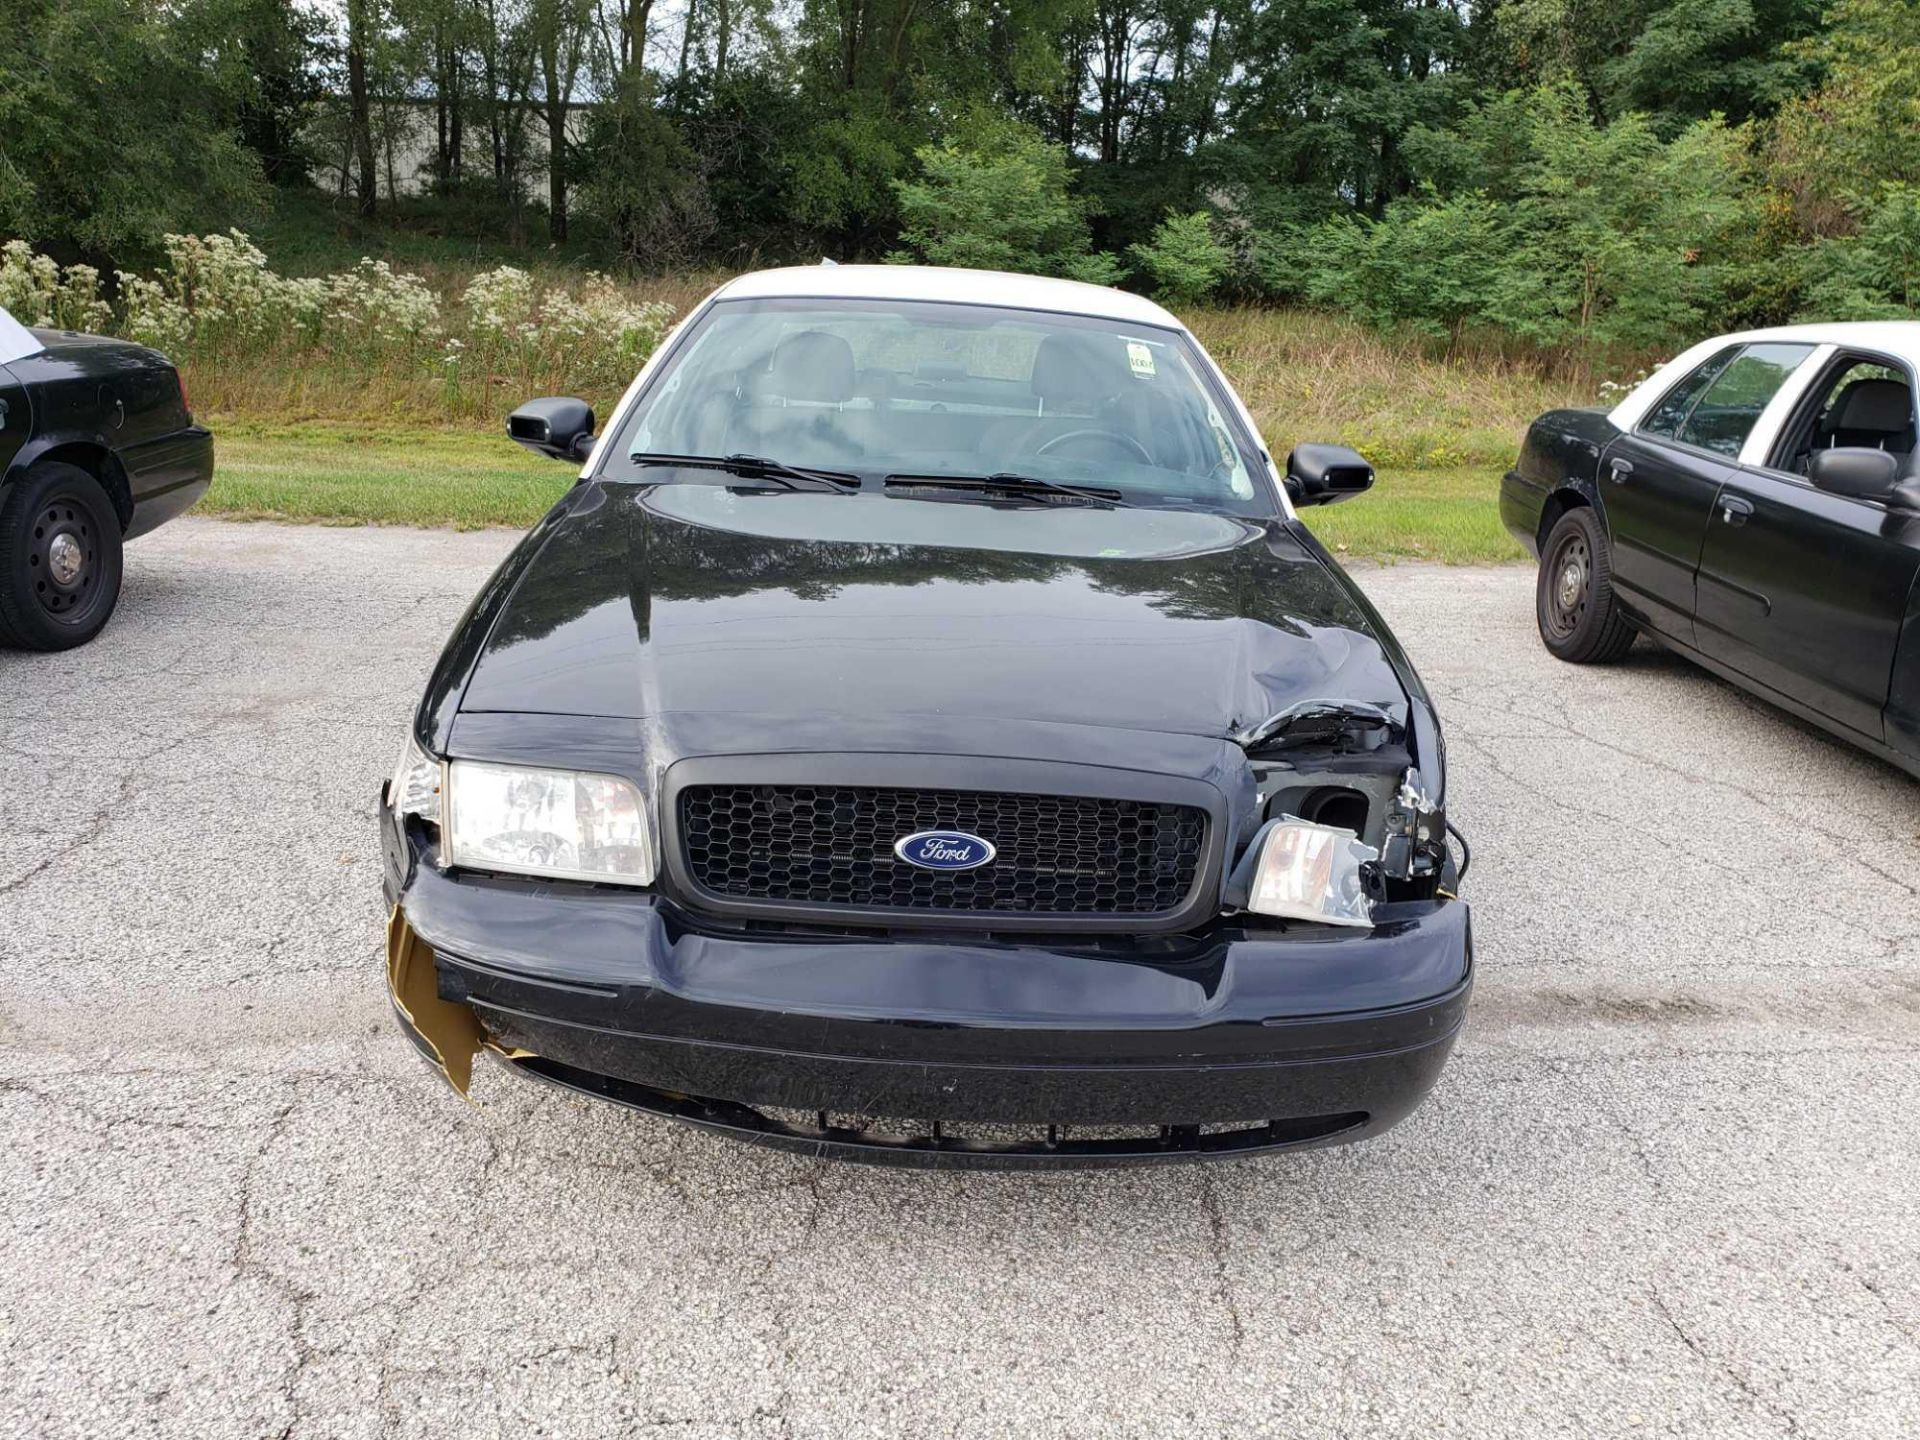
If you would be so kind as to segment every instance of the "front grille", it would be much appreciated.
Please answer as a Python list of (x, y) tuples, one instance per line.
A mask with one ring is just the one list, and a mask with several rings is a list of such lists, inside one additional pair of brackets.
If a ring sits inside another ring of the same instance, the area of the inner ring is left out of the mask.
[[(691, 879), (716, 897), (862, 909), (1042, 915), (1155, 915), (1177, 910), (1193, 888), (1204, 855), (1207, 815), (1203, 809), (1173, 804), (1089, 797), (966, 791), (795, 785), (696, 785), (679, 793), (680, 839)], [(894, 855), (894, 842), (918, 831), (954, 828), (984, 837), (998, 850), (993, 862), (969, 872), (936, 872), (908, 865)]]

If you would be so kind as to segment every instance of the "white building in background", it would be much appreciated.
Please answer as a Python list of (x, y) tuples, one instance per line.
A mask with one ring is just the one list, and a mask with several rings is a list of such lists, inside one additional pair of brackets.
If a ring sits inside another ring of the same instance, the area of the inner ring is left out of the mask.
[[(389, 199), (425, 193), (433, 183), (437, 152), (437, 107), (433, 100), (403, 97), (391, 99), (375, 98), (370, 102), (378, 198)], [(345, 195), (353, 191), (352, 159), (345, 121), (346, 97), (336, 95), (323, 103), (307, 136), (315, 157), (314, 182), (321, 188)], [(511, 123), (518, 125), (517, 185), (523, 200), (544, 200), (546, 194), (548, 143), (545, 115), (530, 104), (515, 113)], [(463, 136), (463, 172), (475, 184), (486, 184), (492, 175), (492, 135), (484, 122), (477, 124), (469, 116)], [(568, 107), (568, 139), (577, 145), (585, 140), (591, 106), (575, 101)]]

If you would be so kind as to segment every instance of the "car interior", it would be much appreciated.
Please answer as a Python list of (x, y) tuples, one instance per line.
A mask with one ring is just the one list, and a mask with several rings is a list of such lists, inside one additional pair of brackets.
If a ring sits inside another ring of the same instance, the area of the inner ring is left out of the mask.
[(1904, 371), (1881, 360), (1856, 355), (1838, 357), (1811, 391), (1812, 403), (1805, 405), (1783, 434), (1779, 452), (1785, 463), (1779, 467), (1804, 476), (1808, 473), (1813, 452), (1836, 448), (1863, 448), (1887, 451), (1899, 459), (1901, 474), (1916, 474), (1916, 415), (1912, 385)]
[(1169, 335), (1124, 333), (975, 308), (975, 315), (929, 319), (892, 313), (725, 313), (721, 306), (674, 369), (673, 379), (628, 434), (626, 453), (765, 456), (792, 465), (896, 475), (981, 475), (1007, 471), (1149, 491), (1175, 499), (1248, 499), (1255, 493), (1230, 429)]

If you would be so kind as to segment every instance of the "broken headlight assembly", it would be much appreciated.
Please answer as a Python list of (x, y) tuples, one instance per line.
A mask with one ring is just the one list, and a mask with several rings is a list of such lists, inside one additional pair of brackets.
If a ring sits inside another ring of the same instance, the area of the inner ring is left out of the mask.
[(645, 886), (653, 882), (656, 871), (655, 849), (641, 793), (633, 783), (619, 776), (455, 759), (447, 765), (444, 860), (452, 866), (581, 881)]
[(442, 762), (427, 754), (409, 732), (389, 785), (388, 798), (397, 822), (403, 827), (409, 818), (417, 819), (437, 831), (442, 823), (445, 782), (445, 767)]
[(1283, 816), (1261, 827), (1227, 886), (1229, 902), (1250, 913), (1336, 925), (1366, 927), (1372, 926), (1372, 892), (1377, 886), (1378, 849), (1361, 841), (1353, 831)]

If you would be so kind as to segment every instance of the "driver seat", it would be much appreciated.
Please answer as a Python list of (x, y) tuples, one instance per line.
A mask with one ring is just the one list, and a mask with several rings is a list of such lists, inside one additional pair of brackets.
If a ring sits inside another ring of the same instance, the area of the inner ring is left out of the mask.
[(1113, 431), (1140, 441), (1141, 406), (1127, 404), (1135, 381), (1112, 336), (1066, 332), (1047, 335), (1037, 347), (1029, 380), (1036, 418), (1010, 422), (992, 436), (992, 448), (1001, 459), (1035, 455), (1050, 442), (1079, 430)]
[(1912, 394), (1905, 382), (1884, 378), (1861, 378), (1848, 383), (1832, 405), (1815, 443), (1817, 448), (1860, 447), (1882, 449), (1905, 456), (1915, 449), (1915, 426)]

